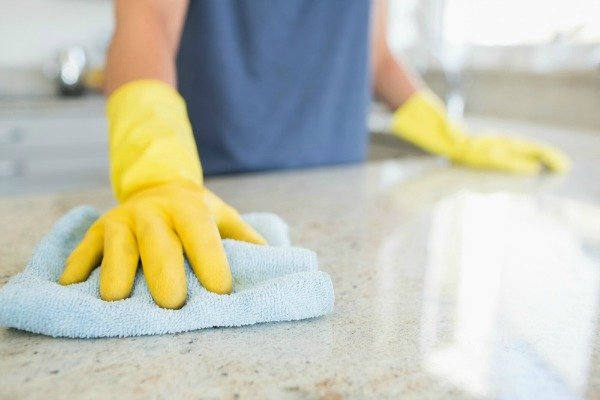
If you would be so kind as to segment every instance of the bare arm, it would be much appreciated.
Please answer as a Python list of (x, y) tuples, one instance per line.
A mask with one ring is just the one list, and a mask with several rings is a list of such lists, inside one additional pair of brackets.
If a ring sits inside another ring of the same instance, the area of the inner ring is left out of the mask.
[(401, 105), (413, 94), (425, 86), (418, 76), (413, 73), (409, 68), (395, 59), (389, 48), (387, 40), (387, 0), (373, 0), (372, 29), (372, 65), (374, 90), (388, 105), (390, 108), (395, 109)]
[(104, 91), (107, 96), (124, 83), (139, 79), (157, 79), (176, 86), (176, 75), (175, 60), (188, 4), (188, 0), (116, 0), (116, 26), (107, 57), (106, 77)]

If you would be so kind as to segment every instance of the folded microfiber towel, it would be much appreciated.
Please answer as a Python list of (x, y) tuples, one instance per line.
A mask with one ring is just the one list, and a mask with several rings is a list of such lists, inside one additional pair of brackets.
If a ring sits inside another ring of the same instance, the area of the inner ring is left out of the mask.
[(332, 282), (327, 274), (318, 270), (316, 254), (306, 249), (289, 247), (288, 227), (277, 215), (265, 213), (247, 214), (243, 218), (265, 237), (270, 246), (260, 246), (232, 240), (223, 240), (234, 280), (234, 292), (229, 295), (218, 295), (204, 290), (186, 262), (188, 297), (185, 306), (179, 310), (160, 309), (153, 301), (140, 268), (137, 274), (131, 298), (108, 303), (99, 298), (99, 268), (95, 270), (86, 282), (62, 287), (56, 282), (63, 270), (65, 260), (82, 238), (89, 226), (100, 216), (93, 207), (83, 206), (72, 210), (59, 220), (48, 235), (41, 241), (24, 271), (11, 279), (0, 291), (0, 326), (15, 328), (57, 337), (93, 338), (98, 337), (120, 337), (172, 333), (211, 327), (239, 326), (265, 322), (298, 320), (325, 315), (333, 309), (334, 297)]

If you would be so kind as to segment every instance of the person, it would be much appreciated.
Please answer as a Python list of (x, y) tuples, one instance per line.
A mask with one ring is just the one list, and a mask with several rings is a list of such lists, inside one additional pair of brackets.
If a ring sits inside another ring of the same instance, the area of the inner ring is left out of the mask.
[(184, 252), (197, 278), (208, 291), (225, 295), (232, 291), (232, 278), (221, 240), (227, 237), (263, 245), (264, 239), (241, 219), (238, 213), (203, 185), (203, 173), (207, 175), (363, 162), (368, 144), (366, 117), (372, 89), (394, 110), (392, 132), (429, 152), (470, 167), (533, 174), (545, 168), (562, 173), (568, 168), (568, 159), (558, 151), (544, 145), (505, 137), (472, 137), (448, 119), (443, 105), (410, 70), (393, 58), (386, 40), (386, 1), (371, 0), (116, 0), (116, 27), (108, 53), (105, 86), (108, 119), (111, 184), (118, 204), (93, 223), (76, 249), (69, 256), (59, 282), (65, 285), (85, 281), (96, 266), (100, 265), (100, 295), (103, 300), (119, 300), (130, 296), (139, 260), (153, 300), (161, 307), (176, 309), (184, 305), (187, 293), (184, 265)]

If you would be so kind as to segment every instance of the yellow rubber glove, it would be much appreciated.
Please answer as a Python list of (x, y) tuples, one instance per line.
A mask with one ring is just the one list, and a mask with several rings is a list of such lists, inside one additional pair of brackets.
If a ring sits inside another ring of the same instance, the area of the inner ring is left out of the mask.
[(120, 204), (99, 218), (90, 228), (82, 241), (67, 259), (66, 267), (58, 282), (65, 285), (84, 281), (100, 263), (100, 295), (105, 300), (119, 300), (130, 296), (140, 256), (144, 273), (152, 298), (160, 307), (179, 308), (185, 303), (187, 290), (183, 259), (184, 251), (196, 276), (207, 290), (222, 294), (231, 293), (232, 277), (220, 238), (229, 238), (261, 244), (265, 243), (264, 239), (241, 219), (238, 213), (202, 185), (202, 172), (184, 101), (174, 89), (160, 81), (142, 80), (129, 83), (116, 90), (108, 100), (107, 111), (109, 125), (111, 168), (111, 179), (115, 195)]
[(392, 122), (392, 131), (400, 137), (431, 153), (447, 157), (454, 162), (475, 168), (490, 169), (509, 172), (527, 174), (537, 174), (545, 167), (551, 171), (561, 173), (568, 171), (570, 164), (568, 157), (558, 150), (548, 146), (528, 140), (499, 136), (468, 136), (463, 129), (449, 120), (443, 104), (435, 95), (428, 91), (421, 91), (409, 98), (394, 114)]

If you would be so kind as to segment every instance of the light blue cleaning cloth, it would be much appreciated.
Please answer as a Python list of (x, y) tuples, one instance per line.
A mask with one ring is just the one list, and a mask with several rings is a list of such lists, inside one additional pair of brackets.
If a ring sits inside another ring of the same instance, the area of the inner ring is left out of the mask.
[(108, 302), (99, 299), (99, 269), (95, 270), (86, 282), (63, 287), (57, 283), (67, 257), (80, 241), (88, 228), (100, 215), (94, 208), (83, 206), (72, 210), (59, 220), (48, 235), (41, 241), (24, 271), (11, 279), (0, 291), (0, 325), (57, 337), (89, 338), (102, 337), (119, 337), (173, 333), (211, 327), (239, 326), (265, 322), (300, 320), (324, 315), (332, 311), (334, 302), (333, 286), (329, 275), (318, 270), (316, 254), (306, 249), (289, 247), (288, 227), (278, 216), (265, 213), (244, 215), (244, 219), (265, 237), (270, 246), (260, 246), (232, 240), (223, 241), (234, 279), (234, 292), (230, 295), (218, 295), (207, 291), (202, 287), (186, 262), (188, 300), (181, 310), (162, 309), (155, 304), (150, 296), (140, 267), (131, 297), (122, 301)]

